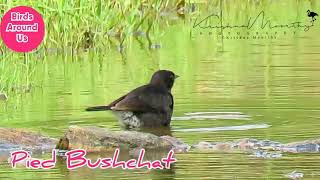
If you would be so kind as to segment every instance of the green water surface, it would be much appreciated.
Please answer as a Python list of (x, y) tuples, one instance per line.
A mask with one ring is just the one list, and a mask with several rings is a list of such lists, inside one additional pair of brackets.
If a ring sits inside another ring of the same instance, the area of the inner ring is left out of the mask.
[[(278, 32), (277, 39), (223, 39), (217, 35), (217, 30), (212, 30), (213, 35), (209, 35), (209, 30), (192, 29), (193, 18), (173, 23), (160, 38), (154, 40), (154, 44), (160, 44), (162, 48), (149, 50), (146, 43), (142, 46), (135, 38), (125, 49), (125, 54), (121, 55), (115, 47), (111, 49), (80, 51), (72, 55), (66, 52), (52, 53), (32, 60), (39, 61), (35, 66), (37, 81), (29, 93), (9, 96), (8, 102), (0, 102), (0, 122), (2, 127), (24, 128), (54, 137), (60, 137), (70, 125), (92, 125), (115, 130), (122, 130), (116, 119), (110, 112), (85, 112), (84, 109), (89, 106), (106, 104), (135, 88), (148, 82), (153, 72), (159, 69), (170, 69), (180, 76), (172, 89), (175, 102), (173, 119), (171, 125), (172, 135), (188, 143), (196, 143), (200, 141), (225, 141), (246, 138), (268, 139), (284, 143), (320, 137), (320, 27), (318, 20), (312, 28), (306, 32), (302, 29), (286, 28), (267, 30), (252, 30), (248, 32)], [(285, 179), (284, 175), (295, 170), (303, 172), (306, 179), (320, 179), (320, 154), (285, 154), (280, 159), (261, 159), (238, 153), (193, 153), (177, 154), (178, 161), (170, 171), (138, 170), (123, 170), (119, 169), (107, 170), (93, 170), (86, 168), (70, 171), (61, 161), (53, 170), (29, 170), (24, 168), (12, 169), (6, 161), (0, 167), (0, 178), (33, 179), (118, 179), (122, 178), (145, 179)], [(309, 9), (320, 7), (306, 1), (299, 3), (272, 4), (266, 8), (266, 18), (272, 18), (274, 23), (288, 23), (298, 19), (304, 22), (310, 21), (305, 13)], [(230, 5), (225, 7), (225, 16), (235, 22), (244, 22), (249, 15), (255, 17), (260, 11), (251, 7), (245, 12)], [(249, 30), (239, 29), (226, 29), (223, 34), (245, 33)]]

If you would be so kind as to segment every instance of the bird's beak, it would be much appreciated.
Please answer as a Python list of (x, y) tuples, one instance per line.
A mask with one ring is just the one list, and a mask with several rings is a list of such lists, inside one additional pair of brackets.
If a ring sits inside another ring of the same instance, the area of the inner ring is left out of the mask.
[(181, 76), (178, 75), (175, 75), (175, 79), (176, 79)]

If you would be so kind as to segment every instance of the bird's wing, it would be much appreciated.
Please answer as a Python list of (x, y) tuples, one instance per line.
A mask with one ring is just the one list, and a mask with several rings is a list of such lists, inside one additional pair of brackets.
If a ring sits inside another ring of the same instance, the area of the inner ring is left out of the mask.
[(123, 100), (127, 95), (128, 94), (124, 95), (110, 103), (108, 106), (112, 108), (113, 107), (119, 102)]
[(156, 88), (151, 86), (145, 86), (138, 88), (127, 94), (123, 99), (118, 102), (112, 107), (111, 108), (112, 110), (121, 111), (145, 112), (167, 112), (171, 109), (172, 111), (173, 102), (172, 95), (169, 93)]

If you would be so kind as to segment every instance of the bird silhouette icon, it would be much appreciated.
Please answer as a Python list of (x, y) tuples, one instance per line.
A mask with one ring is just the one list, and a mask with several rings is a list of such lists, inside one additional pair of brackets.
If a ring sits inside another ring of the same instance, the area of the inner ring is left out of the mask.
[(312, 18), (312, 22), (313, 22), (317, 19), (314, 17), (319, 15), (318, 14), (309, 10), (307, 11), (308, 15), (307, 13), (308, 17), (311, 17)]

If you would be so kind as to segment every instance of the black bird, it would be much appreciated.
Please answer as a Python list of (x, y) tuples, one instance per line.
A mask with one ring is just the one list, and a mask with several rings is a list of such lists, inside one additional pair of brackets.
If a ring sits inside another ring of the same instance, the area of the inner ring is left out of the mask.
[(306, 12), (308, 13), (308, 17), (311, 17), (313, 22), (314, 21), (316, 20), (315, 17), (316, 16), (318, 16), (318, 14), (314, 12), (312, 12), (309, 10)]
[(90, 107), (85, 110), (90, 111), (100, 111), (111, 110), (115, 114), (116, 114), (121, 124), (127, 128), (153, 127), (170, 126), (171, 118), (173, 110), (174, 102), (171, 92), (175, 79), (180, 76), (174, 74), (172, 71), (164, 70), (159, 70), (152, 75), (151, 81), (147, 84), (139, 87), (133, 90), (127, 94), (110, 103), (109, 105), (105, 106), (100, 106)]

